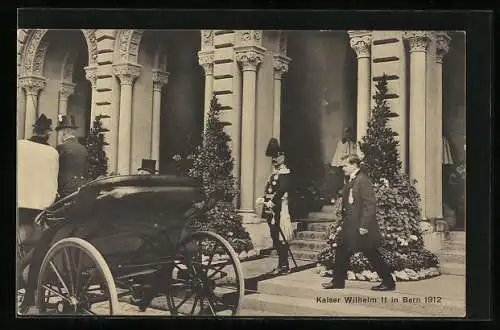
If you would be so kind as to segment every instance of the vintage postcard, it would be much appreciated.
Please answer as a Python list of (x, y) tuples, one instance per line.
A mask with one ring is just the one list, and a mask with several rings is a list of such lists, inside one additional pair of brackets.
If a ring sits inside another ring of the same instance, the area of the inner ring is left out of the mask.
[(17, 278), (18, 316), (36, 317), (40, 315), (168, 316), (393, 317), (464, 317), (466, 313), (466, 222), (465, 216), (466, 140), (466, 32), (458, 30), (268, 30), (78, 29), (29, 29), (21, 26), (17, 31), (17, 178), (18, 200), (17, 239)]

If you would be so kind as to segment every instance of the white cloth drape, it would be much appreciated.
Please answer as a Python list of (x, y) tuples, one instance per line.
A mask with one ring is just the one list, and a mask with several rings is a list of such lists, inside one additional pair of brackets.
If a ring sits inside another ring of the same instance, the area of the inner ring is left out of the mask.
[(450, 165), (454, 164), (454, 161), (450, 145), (448, 141), (444, 136), (442, 139), (443, 147), (442, 164), (446, 165)]
[(59, 157), (58, 153), (55, 148), (45, 145), (27, 140), (19, 140), (17, 152), (18, 154), (17, 169), (18, 207), (23, 208), (37, 209), (41, 210), (51, 205), (55, 200), (57, 195), (58, 185)]
[[(289, 241), (294, 238), (293, 237), (293, 232), (294, 230), (291, 221), (291, 219), (288, 206), (288, 200), (287, 195), (286, 193), (282, 201), (282, 206), (280, 216), (280, 226), (287, 241)], [(283, 241), (282, 237), (283, 236), (279, 235), (280, 241)]]

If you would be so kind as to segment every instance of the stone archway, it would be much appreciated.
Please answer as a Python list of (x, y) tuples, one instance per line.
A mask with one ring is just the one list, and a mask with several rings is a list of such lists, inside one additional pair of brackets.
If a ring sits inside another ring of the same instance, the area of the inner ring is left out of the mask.
[[(22, 131), (20, 136), (28, 137), (31, 133), (31, 128), (38, 115), (39, 101), (40, 92), (46, 87), (47, 79), (44, 75), (44, 66), (48, 49), (51, 46), (50, 29), (34, 29), (32, 30), (22, 30), (18, 40), (18, 69), (17, 73), (20, 90), (18, 90), (20, 108), (18, 110), (20, 123), (25, 123), (18, 129)], [(61, 58), (60, 89), (60, 104), (67, 104), (67, 99), (72, 90), (72, 78), (75, 55), (70, 50), (62, 60)], [(85, 47), (88, 53), (88, 63), (90, 67), (97, 67), (97, 42), (95, 34), (95, 30), (78, 30), (82, 32), (85, 42)], [(53, 113), (51, 117), (55, 117), (58, 115)]]

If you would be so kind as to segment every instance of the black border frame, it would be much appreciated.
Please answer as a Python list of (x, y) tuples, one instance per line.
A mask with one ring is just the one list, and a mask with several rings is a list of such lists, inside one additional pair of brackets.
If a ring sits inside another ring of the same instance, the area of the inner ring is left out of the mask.
[[(493, 13), (489, 11), (401, 11), (377, 10), (373, 11), (333, 10), (202, 10), (121, 9), (18, 9), (18, 28), (80, 28), (84, 26), (94, 28), (123, 28), (188, 29), (217, 28), (246, 29), (340, 29), (399, 29), (466, 30), (466, 79), (467, 172), (467, 284), (467, 313), (469, 318), (476, 320), (487, 320), (493, 317), (492, 296), (494, 292), (492, 278), (493, 203), (493, 121), (494, 117), (493, 106)], [(185, 320), (148, 319), (135, 317), (117, 320), (113, 325), (122, 326), (133, 320), (143, 322), (148, 326), (157, 325), (170, 327), (183, 324)], [(73, 326), (77, 324), (103, 327), (109, 325), (109, 320), (73, 320), (66, 323)], [(32, 320), (18, 319), (19, 323), (38, 327), (52, 324), (54, 320)], [(244, 325), (249, 322), (263, 324), (275, 318), (239, 318), (232, 321)], [(9, 315), (15, 318), (13, 296), (3, 295)], [(301, 318), (293, 319), (298, 326), (301, 320), (315, 320), (319, 326), (338, 318)], [(15, 242), (13, 235), (6, 235), (8, 244), (6, 255), (14, 256)], [(10, 136), (15, 137), (16, 117), (13, 111), (6, 111), (10, 117), (13, 129)], [(15, 179), (13, 180), (13, 203), (9, 205), (9, 214), (15, 216)], [(14, 86), (8, 97), (13, 103), (6, 105), (7, 109), (16, 107), (14, 96), (16, 91)], [(373, 322), (400, 323), (401, 319), (367, 319)], [(9, 272), (9, 292), (14, 291), (14, 272)], [(5, 232), (13, 232), (15, 225), (7, 216), (3, 223), (12, 225)], [(16, 166), (15, 152), (13, 157), (8, 159), (9, 165)], [(202, 319), (200, 325), (214, 324), (212, 320)], [(13, 86), (13, 77), (8, 79), (5, 86)], [(221, 322), (217, 326), (230, 325), (234, 322)], [(429, 318), (424, 321), (442, 321), (442, 319)], [(191, 321), (186, 326), (194, 326), (198, 321)], [(11, 171), (6, 178), (16, 178)], [(405, 323), (410, 321), (423, 319), (404, 319)], [(13, 34), (5, 37), (13, 39)], [(16, 147), (13, 140), (11, 146)]]

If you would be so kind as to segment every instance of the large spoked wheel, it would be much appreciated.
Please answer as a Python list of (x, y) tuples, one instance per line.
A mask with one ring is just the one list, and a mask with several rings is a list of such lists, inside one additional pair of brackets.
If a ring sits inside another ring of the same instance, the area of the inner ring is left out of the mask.
[(241, 264), (233, 248), (222, 236), (209, 232), (196, 232), (190, 237), (181, 242), (175, 256), (175, 261), (171, 268), (167, 290), (167, 304), (172, 315), (197, 315), (230, 316), (238, 313), (244, 293), (244, 279)]
[(41, 265), (37, 286), (36, 297), (36, 305), (41, 314), (99, 315), (112, 315), (118, 313), (118, 302), (117, 293), (113, 277), (105, 260), (96, 248), (88, 242), (79, 238), (71, 237), (60, 240), (49, 249)]

